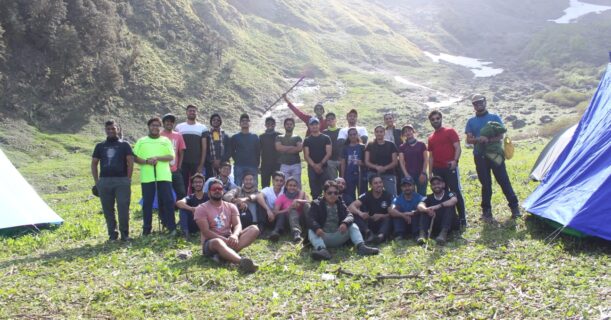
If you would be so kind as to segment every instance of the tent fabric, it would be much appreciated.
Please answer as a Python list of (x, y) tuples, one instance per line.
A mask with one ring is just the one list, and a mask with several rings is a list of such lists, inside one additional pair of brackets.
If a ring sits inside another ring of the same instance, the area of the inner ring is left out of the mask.
[(0, 229), (5, 229), (24, 226), (33, 226), (43, 224), (61, 224), (64, 220), (56, 214), (40, 197), (33, 188), (23, 177), (6, 156), (0, 148), (0, 177), (2, 177), (2, 182), (0, 182), (0, 195), (2, 198), (0, 201)]
[(609, 64), (606, 71), (590, 104), (576, 128), (573, 136), (550, 169), (548, 174), (537, 188), (526, 200), (523, 205), (526, 210), (534, 214), (557, 222), (564, 226), (569, 227), (589, 235), (600, 237), (611, 241), (611, 188), (609, 184), (611, 180), (611, 64)]
[(575, 125), (566, 129), (555, 136), (546, 146), (538, 157), (532, 170), (530, 176), (531, 179), (537, 181), (542, 181), (555, 161), (570, 141), (578, 125)]

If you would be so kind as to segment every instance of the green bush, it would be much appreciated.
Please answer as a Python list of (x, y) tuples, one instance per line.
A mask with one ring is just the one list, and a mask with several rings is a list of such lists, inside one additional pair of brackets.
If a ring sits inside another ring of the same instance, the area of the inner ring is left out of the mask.
[(543, 98), (546, 102), (554, 104), (563, 107), (567, 108), (574, 107), (581, 102), (588, 99), (587, 94), (573, 90), (566, 87), (562, 87), (554, 91), (546, 93)]

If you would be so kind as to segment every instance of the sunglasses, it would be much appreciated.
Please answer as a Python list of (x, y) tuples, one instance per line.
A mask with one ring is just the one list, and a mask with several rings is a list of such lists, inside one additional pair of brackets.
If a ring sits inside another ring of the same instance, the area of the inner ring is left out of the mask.
[(327, 191), (326, 194), (329, 195), (339, 195), (339, 192), (337, 191)]
[(485, 101), (483, 100), (479, 101), (477, 101), (472, 103), (474, 107), (475, 106), (483, 106), (485, 103)]
[(216, 186), (218, 187), (214, 187), (210, 188), (210, 191), (213, 192), (223, 191), (223, 187), (222, 187)]

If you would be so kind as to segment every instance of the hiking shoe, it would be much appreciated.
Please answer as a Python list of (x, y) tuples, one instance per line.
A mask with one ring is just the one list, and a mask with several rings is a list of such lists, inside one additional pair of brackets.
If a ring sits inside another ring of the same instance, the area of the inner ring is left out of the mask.
[(364, 244), (365, 243), (360, 243), (357, 248), (357, 253), (362, 256), (365, 256), (376, 255), (380, 253), (380, 251), (378, 248), (370, 247)]
[(425, 244), (426, 240), (426, 236), (425, 231), (421, 230), (419, 233), (419, 235), (416, 241), (419, 245), (421, 245)]
[(519, 219), (522, 215), (520, 211), (519, 207), (513, 207), (515, 208), (511, 208), (511, 213), (512, 211), (511, 218), (512, 219)]
[(331, 259), (331, 255), (327, 249), (323, 248), (318, 248), (320, 249), (314, 250), (312, 251), (311, 255), (312, 259), (316, 260), (317, 261), (326, 260), (330, 260)]
[(295, 243), (297, 244), (303, 241), (303, 238), (301, 236), (301, 232), (297, 231), (293, 232), (293, 243)]
[(448, 231), (447, 229), (442, 229), (439, 235), (435, 238), (437, 244), (440, 245), (445, 245), (447, 241), (447, 237)]
[(258, 267), (251, 259), (247, 258), (242, 258), (239, 263), (239, 267), (238, 267), (240, 271), (246, 274), (250, 274), (256, 272), (258, 269)]
[(487, 223), (494, 223), (495, 221), (492, 215), (491, 209), (483, 209), (480, 219), (481, 220)]
[(268, 239), (273, 242), (277, 242), (279, 240), (280, 236), (280, 234), (275, 230), (271, 232)]
[(371, 232), (370, 232), (366, 240), (364, 241), (367, 243), (373, 243), (375, 240), (375, 235)]
[(370, 243), (375, 244), (379, 244), (383, 242), (384, 242), (385, 239), (384, 234), (379, 234), (375, 236), (374, 235), (373, 241)]

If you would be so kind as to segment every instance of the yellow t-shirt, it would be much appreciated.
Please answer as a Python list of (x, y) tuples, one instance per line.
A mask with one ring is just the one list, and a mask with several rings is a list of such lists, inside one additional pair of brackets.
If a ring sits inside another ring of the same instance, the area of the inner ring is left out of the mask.
[[(174, 156), (174, 152), (172, 142), (167, 138), (162, 136), (154, 139), (148, 136), (146, 136), (137, 141), (134, 148), (134, 154), (141, 159), (147, 159), (151, 157)], [(152, 164), (140, 164), (141, 176), (141, 183), (148, 183), (158, 181), (172, 181), (172, 176), (170, 168), (170, 162), (166, 161), (157, 161), (156, 170)]]

